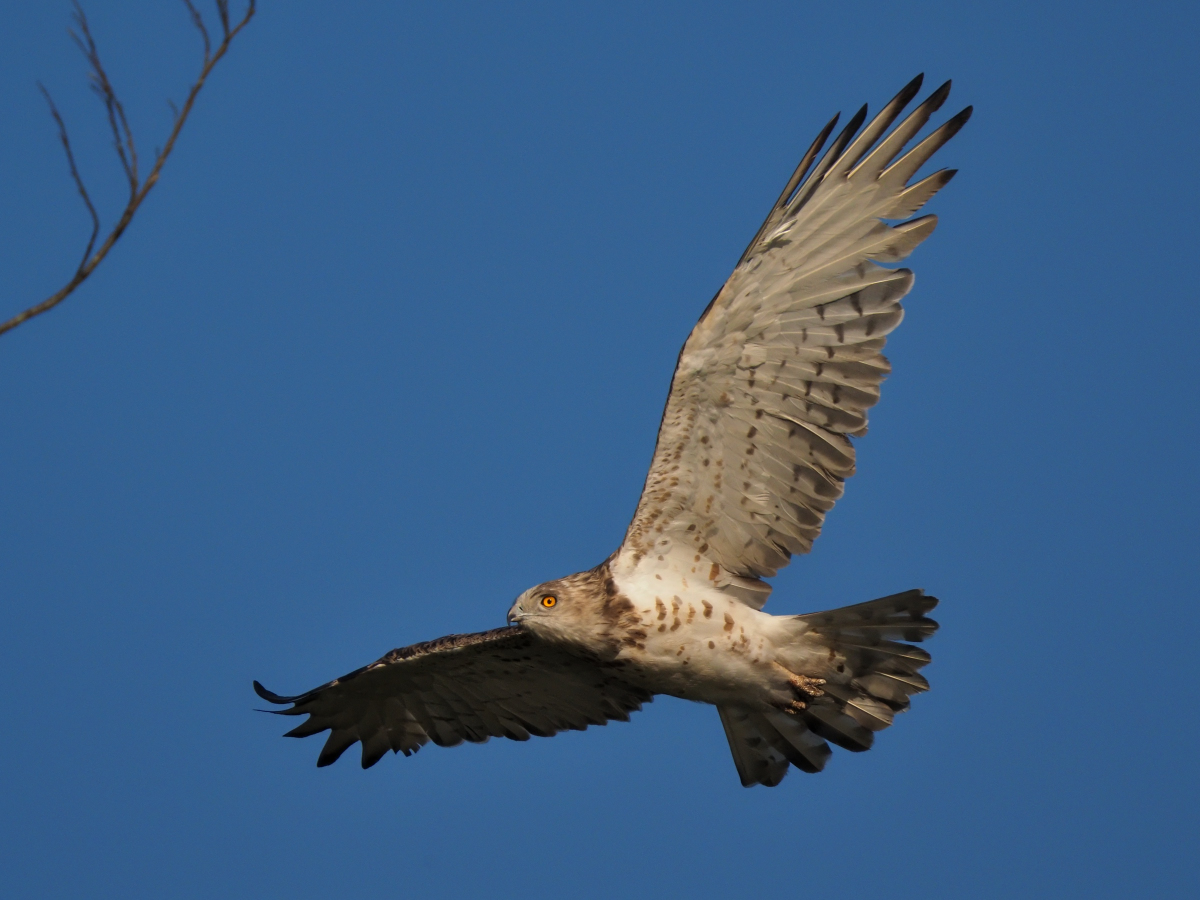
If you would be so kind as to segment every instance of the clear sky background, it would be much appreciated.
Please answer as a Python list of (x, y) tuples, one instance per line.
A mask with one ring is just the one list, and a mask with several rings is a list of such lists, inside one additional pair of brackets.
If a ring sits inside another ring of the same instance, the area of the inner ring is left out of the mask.
[[(1197, 409), (1198, 7), (1193, 3), (1038, 3), (854, 2), (463, 4), (268, 2), (213, 76), (155, 193), (99, 273), (60, 308), (0, 338), (0, 801), (5, 829), (0, 855), (6, 897), (179, 897), (1189, 897), (1200, 873), (1197, 850)], [(662, 697), (627, 723), (541, 740), (436, 748), (360, 771), (356, 749), (330, 770), (313, 767), (322, 739), (281, 740), (287, 721), (253, 712), (252, 677), (281, 692), (303, 691), (412, 641), (498, 626), (519, 590), (600, 562), (620, 541), (641, 487), (678, 347), (754, 232), (802, 151), (833, 111), (880, 106), (917, 71), (956, 87), (938, 121), (970, 102), (976, 117), (933, 161), (962, 173), (930, 206), (942, 225), (909, 261), (918, 278), (888, 352), (894, 366), (853, 479), (814, 550), (780, 575), (769, 612), (807, 612), (919, 586), (943, 598), (927, 693), (864, 755), (839, 752), (820, 776), (792, 772), (778, 789), (741, 788), (714, 709)], [(0, 318), (42, 299), (70, 275), (88, 228), (35, 80), (47, 83), (71, 127), (81, 167), (109, 223), (123, 192), (99, 105), (88, 93), (64, 2), (5, 3), (0, 40)], [(160, 142), (198, 64), (199, 44), (179, 3), (87, 3), (99, 45), (146, 152)]]

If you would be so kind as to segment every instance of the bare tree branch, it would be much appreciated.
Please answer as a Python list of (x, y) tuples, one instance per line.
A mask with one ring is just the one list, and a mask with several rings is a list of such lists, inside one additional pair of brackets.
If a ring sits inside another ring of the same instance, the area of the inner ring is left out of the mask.
[(203, 40), (204, 58), (200, 73), (190, 89), (182, 108), (176, 110), (173, 103), (174, 122), (165, 144), (155, 155), (154, 164), (144, 180), (139, 179), (137, 156), (132, 132), (121, 104), (102, 65), (84, 13), (77, 0), (73, 0), (77, 30), (70, 33), (87, 60), (90, 68), (89, 78), (92, 88), (104, 103), (117, 155), (130, 185), (130, 197), (119, 218), (98, 249), (93, 253), (100, 228), (99, 218), (77, 169), (65, 125), (48, 92), (39, 84), (59, 130), (60, 139), (66, 153), (71, 175), (93, 222), (92, 233), (80, 263), (71, 279), (54, 294), (0, 325), (0, 335), (54, 307), (72, 293), (95, 270), (127, 228), (140, 206), (156, 183), (194, 104), (196, 98), (213, 68), (224, 56), (233, 40), (250, 21), (256, 11), (256, 0), (249, 0), (244, 17), (232, 28), (227, 0), (215, 0), (224, 38), (214, 51), (203, 19), (190, 0), (183, 0)]

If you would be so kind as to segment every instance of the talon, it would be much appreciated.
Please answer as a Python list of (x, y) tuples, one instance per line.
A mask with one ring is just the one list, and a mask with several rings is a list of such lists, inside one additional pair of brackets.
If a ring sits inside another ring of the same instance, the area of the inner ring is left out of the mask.
[(799, 691), (811, 697), (818, 697), (823, 695), (824, 691), (820, 689), (820, 685), (827, 683), (825, 679), (811, 677), (799, 675), (793, 675), (789, 680), (790, 684)]
[(792, 700), (783, 711), (789, 714), (796, 715), (807, 709), (807, 704), (802, 701), (796, 700)]
[(825, 679), (796, 674), (777, 663), (773, 665), (783, 672), (788, 682), (798, 694), (814, 698), (825, 694), (819, 687), (826, 683)]

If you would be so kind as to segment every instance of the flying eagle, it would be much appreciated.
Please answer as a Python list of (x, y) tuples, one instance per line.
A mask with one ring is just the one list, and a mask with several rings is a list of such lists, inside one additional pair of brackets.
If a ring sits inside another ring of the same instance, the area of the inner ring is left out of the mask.
[(774, 616), (761, 611), (771, 589), (764, 580), (811, 547), (856, 463), (852, 437), (861, 437), (890, 365), (880, 351), (903, 315), (900, 302), (914, 282), (910, 269), (880, 266), (903, 259), (935, 229), (932, 214), (910, 219), (956, 172), (944, 169), (910, 185), (910, 177), (969, 120), (970, 106), (900, 155), (950, 93), (947, 81), (891, 130), (922, 84), (918, 75), (863, 129), (865, 105), (821, 154), (838, 118), (829, 122), (809, 148), (729, 278), (701, 316), (679, 354), (645, 487), (621, 547), (594, 569), (537, 585), (521, 594), (508, 612), (509, 627), (402, 647), (363, 668), (298, 696), (279, 696), (254, 683), (258, 695), (275, 704), (292, 704), (279, 715), (309, 715), (288, 737), (331, 731), (316, 764), (326, 766), (359, 741), (364, 769), (390, 751), (411, 754), (430, 741), (443, 747), (503, 737), (519, 740), (623, 720), (659, 693), (716, 705), (743, 785), (777, 785), (791, 764), (806, 772), (821, 771), (831, 753), (828, 742), (862, 752), (928, 682), (919, 672), (931, 656), (914, 645), (938, 627), (926, 614), (938, 601), (916, 589), (844, 608), (798, 616)]

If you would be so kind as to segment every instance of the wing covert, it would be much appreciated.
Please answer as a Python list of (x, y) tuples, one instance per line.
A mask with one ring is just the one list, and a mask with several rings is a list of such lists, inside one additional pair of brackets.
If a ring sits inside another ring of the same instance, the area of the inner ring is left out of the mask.
[(879, 265), (901, 260), (932, 232), (937, 218), (925, 216), (896, 224), (885, 222), (913, 214), (956, 174), (944, 169), (910, 185), (909, 178), (970, 118), (969, 106), (902, 155), (902, 151), (949, 95), (949, 81), (891, 128), (921, 86), (918, 75), (859, 133), (867, 114), (864, 106), (820, 156), (837, 118), (829, 123), (804, 157), (734, 271), (684, 343), (672, 381), (650, 470), (633, 521), (613, 562), (626, 575), (646, 566), (666, 566), (703, 575), (750, 605), (761, 608), (771, 589), (759, 579), (774, 575), (794, 554), (807, 553), (856, 464), (851, 438), (867, 433), (867, 415), (891, 366), (881, 352), (887, 336), (903, 319), (900, 301), (912, 286), (912, 271)]

